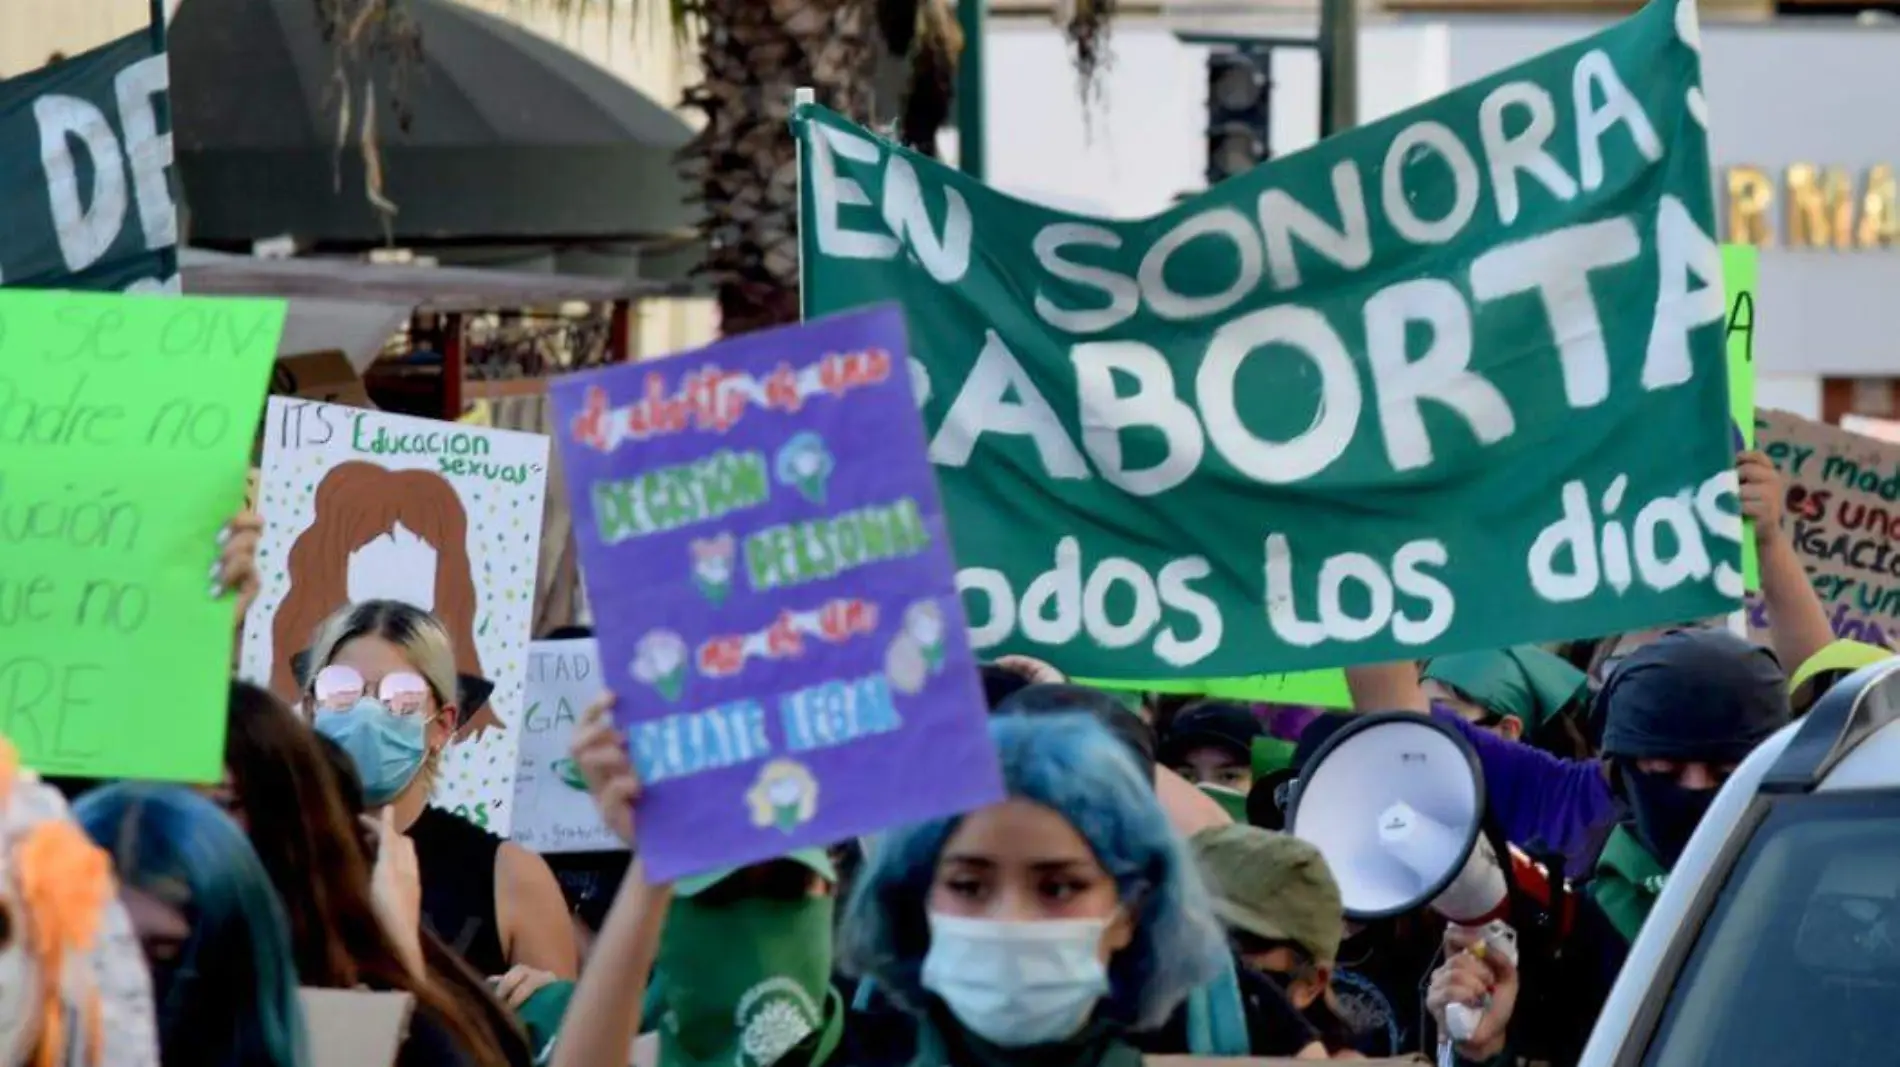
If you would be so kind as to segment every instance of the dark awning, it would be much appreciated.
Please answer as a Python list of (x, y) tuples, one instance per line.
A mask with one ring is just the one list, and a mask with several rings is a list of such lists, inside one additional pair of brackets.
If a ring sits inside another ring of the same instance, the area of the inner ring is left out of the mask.
[[(693, 133), (679, 117), (579, 55), (517, 26), (449, 0), (405, 0), (422, 36), (424, 58), (407, 79), (403, 97), (413, 117), (408, 133), (398, 128), (386, 67), (375, 75), (385, 195), (400, 207), (392, 223), (396, 242), (639, 240), (680, 236), (696, 219), (672, 160)], [(330, 47), (322, 38), (311, 0), (184, 0), (170, 28), (175, 144), (192, 243), (229, 246), (289, 233), (305, 246), (382, 243), (383, 223), (364, 195), (364, 162), (354, 143), (342, 154), (341, 187), (336, 184), (337, 101)], [(363, 108), (363, 74), (350, 89), (356, 114)]]

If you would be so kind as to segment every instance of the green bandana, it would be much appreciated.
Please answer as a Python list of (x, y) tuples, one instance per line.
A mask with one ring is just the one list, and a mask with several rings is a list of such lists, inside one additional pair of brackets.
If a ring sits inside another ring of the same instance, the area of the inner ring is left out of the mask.
[(1527, 729), (1541, 726), (1586, 696), (1587, 676), (1564, 660), (1542, 648), (1527, 646), (1453, 654), (1429, 660), (1421, 676), (1461, 691), (1475, 703), (1500, 716), (1515, 718)]
[[(825, 896), (793, 901), (750, 898), (723, 905), (707, 905), (695, 899), (675, 899), (668, 913), (656, 962), (665, 979), (659, 1030), (659, 1067), (770, 1067), (781, 1062), (817, 1067), (833, 1052), (842, 1034), (843, 1010), (830, 985), (833, 901)], [(810, 1050), (806, 1057), (793, 1056), (800, 1049)]]
[(1235, 821), (1243, 824), (1247, 823), (1247, 794), (1222, 786), (1212, 784), (1202, 783), (1198, 787), (1202, 793), (1217, 803)]
[(1618, 825), (1608, 840), (1597, 862), (1590, 889), (1592, 898), (1624, 940), (1632, 943), (1666, 882), (1668, 873), (1625, 826)]

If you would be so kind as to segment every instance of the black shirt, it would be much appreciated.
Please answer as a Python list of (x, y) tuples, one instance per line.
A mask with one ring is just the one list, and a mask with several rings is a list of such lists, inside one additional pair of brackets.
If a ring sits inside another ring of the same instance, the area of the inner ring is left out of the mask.
[[(1321, 1037), (1317, 1031), (1273, 981), (1236, 959), (1235, 965), (1249, 1037), (1249, 1056), (1291, 1058)], [(1187, 1055), (1193, 1052), (1188, 1046), (1188, 1008), (1184, 1003), (1160, 1029), (1134, 1036), (1131, 1043), (1148, 1055)]]
[(453, 814), (432, 807), (425, 810), (408, 831), (416, 851), (422, 891), (421, 909), (423, 922), (482, 977), (503, 975), (509, 969), (501, 939), (496, 902), (496, 859), (504, 840)]

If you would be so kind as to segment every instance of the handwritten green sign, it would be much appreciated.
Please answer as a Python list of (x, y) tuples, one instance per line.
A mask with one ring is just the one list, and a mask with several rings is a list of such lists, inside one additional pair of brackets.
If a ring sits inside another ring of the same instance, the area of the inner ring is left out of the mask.
[[(1731, 415), (1741, 448), (1755, 448), (1755, 401), (1756, 369), (1752, 359), (1755, 329), (1755, 295), (1757, 287), (1759, 255), (1755, 246), (1730, 244), (1721, 248), (1727, 307), (1725, 322), (1728, 387)], [(1759, 590), (1758, 561), (1752, 522), (1747, 524), (1750, 536), (1743, 538), (1743, 569), (1745, 590)]]
[(1348, 709), (1353, 706), (1343, 670), (1334, 669), (1226, 678), (1153, 680), (1140, 682), (1087, 680), (1080, 683), (1100, 688), (1198, 696), (1214, 699), (1243, 702)]
[(50, 774), (205, 782), (220, 776), (234, 625), (233, 601), (209, 595), (219, 530), (244, 502), (248, 460), (284, 318), (281, 302), (120, 296), (0, 290), (0, 727), (29, 766)]

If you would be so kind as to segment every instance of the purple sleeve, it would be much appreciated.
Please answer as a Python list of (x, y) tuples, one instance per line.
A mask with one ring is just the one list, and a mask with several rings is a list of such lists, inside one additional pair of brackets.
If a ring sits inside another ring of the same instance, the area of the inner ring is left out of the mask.
[(1449, 710), (1434, 709), (1434, 717), (1455, 727), (1476, 751), (1486, 784), (1487, 804), (1508, 840), (1524, 848), (1553, 851), (1574, 862), (1590, 860), (1602, 828), (1615, 819), (1615, 805), (1605, 776), (1597, 760), (1564, 760), (1529, 745), (1504, 739), (1468, 722)]
[(1270, 736), (1280, 740), (1297, 742), (1302, 732), (1308, 725), (1322, 714), (1322, 709), (1314, 707), (1266, 704), (1257, 704), (1254, 710), (1262, 718)]

